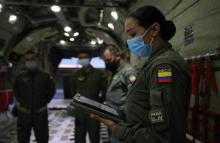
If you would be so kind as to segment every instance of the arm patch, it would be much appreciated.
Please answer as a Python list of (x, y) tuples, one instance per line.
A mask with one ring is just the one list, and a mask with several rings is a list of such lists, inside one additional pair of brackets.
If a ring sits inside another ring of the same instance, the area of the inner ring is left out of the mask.
[(130, 75), (128, 78), (128, 83), (132, 83), (136, 81), (136, 76), (134, 75)]
[(169, 67), (159, 68), (157, 72), (158, 82), (159, 83), (169, 83), (173, 82), (173, 80), (172, 75), (173, 77), (172, 73), (172, 69), (169, 65)]
[(166, 122), (165, 115), (164, 111), (162, 110), (152, 110), (151, 112), (150, 110), (149, 117), (150, 121), (152, 124), (165, 123)]

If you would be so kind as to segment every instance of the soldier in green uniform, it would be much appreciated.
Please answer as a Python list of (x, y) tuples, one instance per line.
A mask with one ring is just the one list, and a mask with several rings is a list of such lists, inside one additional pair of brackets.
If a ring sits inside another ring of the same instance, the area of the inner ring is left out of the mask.
[[(124, 52), (120, 50), (116, 46), (112, 45), (108, 45), (104, 50), (102, 55), (103, 59), (104, 60), (106, 65), (106, 69), (112, 72), (113, 74), (111, 82), (107, 90), (106, 99), (106, 104), (123, 112), (124, 106), (127, 96), (126, 96), (129, 89), (133, 83), (136, 79), (136, 72), (126, 60), (126, 52)], [(120, 142), (113, 138), (111, 138), (111, 142), (114, 143)]]
[[(79, 61), (77, 62), (83, 67), (72, 74), (72, 83), (71, 88), (73, 97), (76, 93), (80, 93), (81, 95), (96, 101), (100, 102), (104, 102), (105, 100), (106, 89), (107, 83), (107, 78), (103, 72), (97, 69), (93, 68), (91, 64), (90, 65), (91, 56), (89, 52), (87, 51), (80, 51), (78, 54)], [(91, 119), (89, 115), (85, 113), (80, 109), (76, 108), (75, 111), (75, 142), (78, 143), (85, 143), (86, 136), (87, 130), (89, 135), (90, 141), (92, 143), (99, 143), (100, 137), (100, 123), (93, 119)]]
[(186, 120), (191, 90), (191, 75), (184, 60), (177, 52), (173, 50), (171, 44), (167, 43), (174, 35), (176, 31), (175, 26), (172, 21), (167, 21), (162, 13), (156, 8), (152, 6), (145, 6), (138, 9), (127, 18), (125, 24), (125, 31), (127, 32), (129, 41), (127, 41), (130, 51), (138, 56), (145, 57), (149, 57), (139, 74), (136, 81), (129, 92), (126, 104), (126, 118), (125, 122), (119, 123), (117, 124), (110, 120), (101, 118), (99, 116), (93, 115), (92, 116), (101, 122), (105, 123), (112, 131), (114, 137), (118, 139), (123, 143), (184, 143), (185, 139)]
[(123, 106), (126, 100), (126, 95), (133, 82), (136, 80), (136, 73), (132, 66), (126, 61), (126, 53), (121, 52), (116, 46), (112, 45), (110, 45), (105, 48), (105, 49), (102, 56), (104, 61), (105, 61), (106, 67), (106, 69), (112, 72), (113, 74), (111, 82), (108, 88), (106, 96), (106, 100), (107, 104), (118, 109), (123, 109)]
[(53, 97), (55, 92), (55, 87), (53, 77), (49, 75), (49, 74), (39, 70), (39, 59), (38, 54), (32, 51), (29, 51), (24, 55), (26, 71), (19, 74), (16, 78), (14, 84), (14, 93), (17, 100), (17, 104), (18, 116), (17, 125), (18, 143), (29, 143), (31, 132), (32, 127), (35, 133), (36, 141), (39, 143), (47, 143), (49, 137), (48, 122), (48, 118), (47, 105)]

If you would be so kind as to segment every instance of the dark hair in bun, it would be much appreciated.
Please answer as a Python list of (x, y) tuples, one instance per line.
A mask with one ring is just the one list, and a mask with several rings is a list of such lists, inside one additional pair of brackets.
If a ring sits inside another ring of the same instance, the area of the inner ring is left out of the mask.
[(165, 17), (160, 10), (153, 6), (144, 6), (140, 8), (139, 8), (128, 16), (128, 17), (132, 17), (138, 20), (138, 23), (142, 26), (147, 29), (148, 28), (154, 23), (159, 23), (161, 27), (160, 33), (162, 38), (167, 41), (171, 39), (175, 34), (176, 32), (176, 28), (173, 22), (171, 21), (166, 21)]
[(165, 26), (161, 31), (161, 34), (164, 40), (169, 40), (174, 36), (176, 32), (176, 28), (173, 22), (171, 21), (166, 21)]

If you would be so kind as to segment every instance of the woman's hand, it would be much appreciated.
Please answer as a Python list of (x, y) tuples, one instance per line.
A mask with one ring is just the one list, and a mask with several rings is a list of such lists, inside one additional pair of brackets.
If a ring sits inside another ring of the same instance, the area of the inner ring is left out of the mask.
[(90, 115), (91, 117), (92, 118), (98, 121), (103, 123), (104, 124), (109, 128), (112, 130), (113, 129), (118, 125), (113, 121), (108, 119), (106, 119), (101, 117), (97, 115), (92, 114)]

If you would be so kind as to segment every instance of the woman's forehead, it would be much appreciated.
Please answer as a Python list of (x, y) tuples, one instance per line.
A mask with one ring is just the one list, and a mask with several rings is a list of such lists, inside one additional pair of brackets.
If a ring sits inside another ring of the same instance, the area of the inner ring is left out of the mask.
[(134, 18), (130, 17), (126, 19), (125, 24), (125, 32), (127, 32), (131, 31), (137, 27), (141, 26), (139, 25), (137, 20)]

